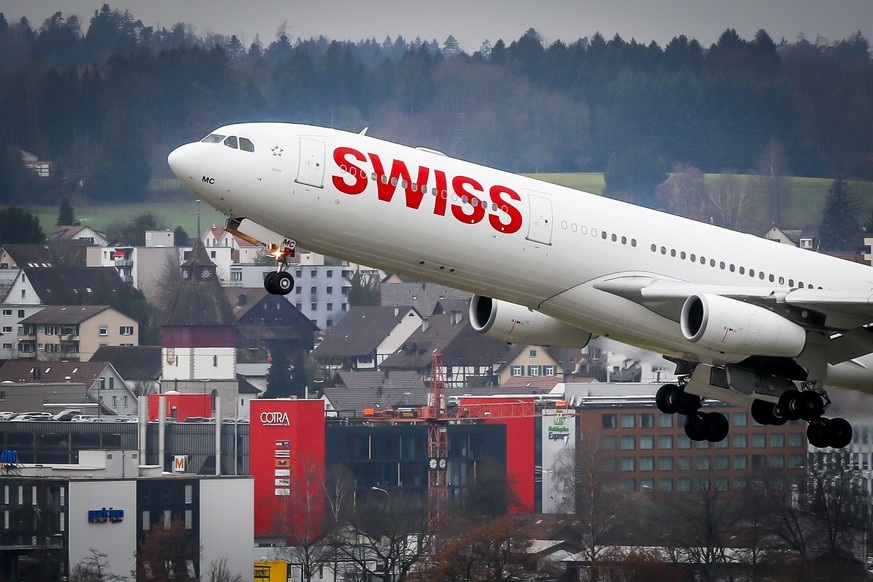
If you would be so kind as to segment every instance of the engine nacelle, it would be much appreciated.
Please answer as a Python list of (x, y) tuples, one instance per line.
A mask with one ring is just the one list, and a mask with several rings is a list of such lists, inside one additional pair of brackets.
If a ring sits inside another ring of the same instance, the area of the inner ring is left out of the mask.
[(472, 327), (477, 331), (490, 338), (511, 343), (576, 348), (581, 348), (587, 345), (592, 337), (591, 333), (557, 319), (528, 308), (512, 303), (476, 295), (471, 300), (469, 314)]
[(681, 331), (686, 339), (704, 347), (726, 353), (780, 357), (794, 357), (800, 354), (805, 345), (806, 333), (803, 327), (777, 314), (762, 307), (718, 295), (700, 294), (689, 297), (683, 305), (680, 321)]

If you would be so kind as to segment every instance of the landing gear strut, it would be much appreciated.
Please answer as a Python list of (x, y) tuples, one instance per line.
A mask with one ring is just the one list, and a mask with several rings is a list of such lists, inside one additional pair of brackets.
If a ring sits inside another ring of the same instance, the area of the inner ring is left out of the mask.
[(852, 441), (852, 428), (850, 423), (842, 418), (825, 418), (823, 415), (832, 402), (817, 383), (809, 383), (804, 391), (793, 389), (784, 391), (776, 404), (762, 400), (754, 400), (751, 410), (753, 419), (761, 425), (780, 425), (790, 420), (804, 420), (808, 422), (807, 435), (810, 444), (818, 448), (844, 448)]
[(277, 270), (266, 275), (264, 279), (264, 288), (269, 294), (288, 295), (294, 287), (294, 279), (292, 275), (286, 271), (288, 264), (288, 259), (294, 255), (295, 248), (292, 246), (269, 245), (270, 255), (276, 259), (277, 263)]

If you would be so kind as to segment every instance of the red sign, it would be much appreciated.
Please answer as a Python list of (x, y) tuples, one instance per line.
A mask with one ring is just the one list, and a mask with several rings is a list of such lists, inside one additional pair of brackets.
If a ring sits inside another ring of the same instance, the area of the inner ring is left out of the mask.
[(250, 447), (250, 464), (255, 483), (255, 537), (276, 536), (286, 538), (290, 544), (297, 545), (312, 540), (321, 533), (324, 507), (323, 497), (325, 430), (324, 402), (320, 400), (256, 400), (251, 402)]

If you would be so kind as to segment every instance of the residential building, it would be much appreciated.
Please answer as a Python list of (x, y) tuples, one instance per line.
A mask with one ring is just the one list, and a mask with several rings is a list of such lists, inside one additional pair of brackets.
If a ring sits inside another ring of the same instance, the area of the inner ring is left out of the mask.
[(47, 235), (47, 241), (64, 240), (80, 240), (85, 242), (90, 245), (101, 247), (107, 246), (109, 242), (105, 234), (85, 225), (78, 224), (62, 226)]
[(453, 309), (446, 313), (441, 313), (424, 318), (421, 324), (395, 352), (381, 362), (381, 369), (390, 371), (413, 370), (426, 377), (430, 378), (434, 353), (443, 354), (443, 367), (441, 371), (447, 387), (479, 387), (497, 384), (495, 371), (505, 360), (509, 349), (506, 343), (483, 337), (470, 326), (466, 311)]
[(139, 324), (135, 319), (125, 315), (108, 306), (93, 305), (53, 306), (45, 307), (38, 312), (21, 320), (18, 341), (18, 357), (43, 361), (64, 360), (88, 361), (100, 346), (138, 346)]
[(144, 395), (160, 391), (160, 385), (162, 368), (161, 361), (161, 346), (101, 346), (94, 354), (91, 359), (98, 362), (110, 362), (115, 369), (129, 387), (138, 395)]
[(406, 306), (355, 306), (349, 312), (337, 325), (327, 331), (323, 340), (315, 349), (312, 355), (323, 364), (345, 364), (350, 370), (378, 370), (382, 362), (399, 348), (422, 323), (422, 317), (414, 308)]
[(562, 362), (564, 355), (564, 348), (552, 348), (537, 346), (512, 344), (507, 352), (505, 361), (497, 370), (499, 386), (517, 386), (532, 382), (538, 382), (541, 378), (554, 383), (563, 381), (564, 371)]
[(132, 389), (110, 363), (94, 361), (86, 362), (34, 362), (15, 360), (5, 362), (0, 368), (0, 397), (4, 409), (17, 412), (38, 411), (59, 412), (65, 408), (82, 408), (82, 413), (98, 415), (133, 415), (138, 413), (137, 398)]
[(224, 293), (236, 319), (239, 336), (238, 350), (240, 358), (249, 361), (267, 361), (269, 352), (281, 344), (290, 351), (312, 351), (318, 327), (283, 296), (270, 294), (261, 286), (256, 288), (233, 287), (224, 287)]
[(391, 409), (398, 410), (416, 408), (427, 405), (428, 389), (420, 375), (413, 371), (397, 371), (389, 373), (373, 370), (369, 371), (339, 371), (322, 392), (326, 402), (326, 410), (338, 417), (363, 417), (367, 410), (378, 413)]
[(0, 270), (27, 268), (73, 267), (83, 267), (87, 264), (85, 260), (88, 243), (83, 240), (57, 240), (41, 244), (4, 244), (0, 249)]

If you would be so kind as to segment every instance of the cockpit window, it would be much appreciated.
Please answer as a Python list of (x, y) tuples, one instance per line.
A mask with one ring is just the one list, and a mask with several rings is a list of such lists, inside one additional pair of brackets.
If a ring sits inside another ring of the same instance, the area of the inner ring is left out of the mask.
[(254, 144), (250, 140), (246, 138), (240, 137), (239, 140), (239, 149), (249, 152), (255, 152)]
[(236, 149), (238, 148), (238, 141), (236, 136), (230, 136), (225, 139), (223, 143), (227, 146), (231, 148)]
[(226, 136), (218, 134), (211, 134), (200, 140), (204, 143), (219, 143), (224, 140)]

